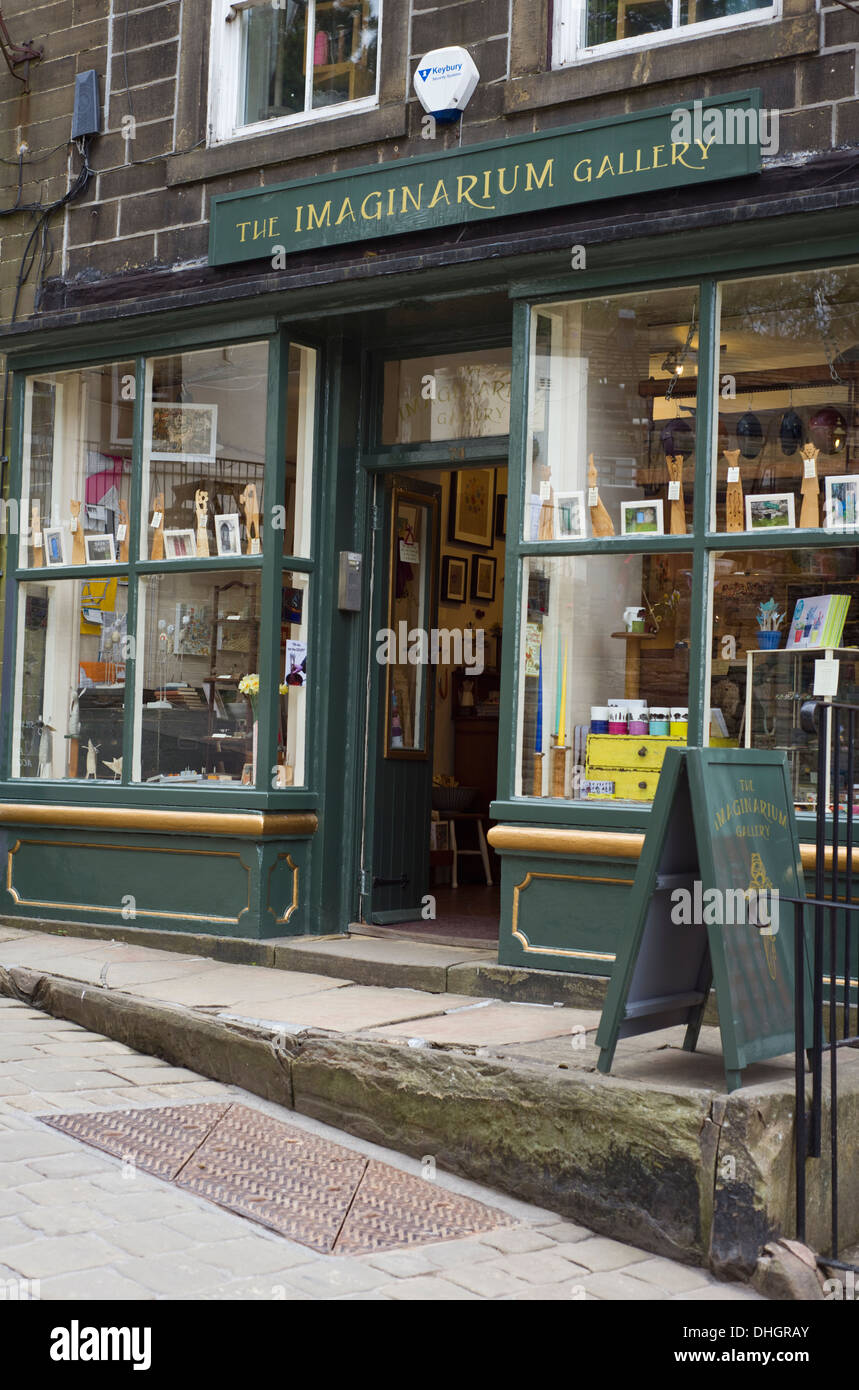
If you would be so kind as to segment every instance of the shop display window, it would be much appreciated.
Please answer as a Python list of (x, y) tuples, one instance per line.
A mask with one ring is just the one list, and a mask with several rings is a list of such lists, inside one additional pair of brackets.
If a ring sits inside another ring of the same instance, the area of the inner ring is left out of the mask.
[(573, 541), (613, 535), (657, 536), (691, 531), (695, 465), (698, 340), (698, 289), (688, 288), (542, 306), (532, 314), (529, 391), (528, 482), (523, 520), (524, 541)]
[(268, 347), (266, 343), (252, 343), (151, 359), (147, 362), (143, 454), (143, 492), (145, 513), (141, 518), (141, 555), (153, 560), (202, 561), (212, 556), (253, 556), (263, 552)]
[[(859, 531), (859, 420), (856, 397), (859, 374), (859, 269), (847, 267), (725, 283), (721, 288), (721, 313), (715, 482), (712, 528), (728, 532), (745, 531), (764, 539), (772, 529), (808, 530), (822, 527), (834, 532)], [(685, 400), (683, 382), (677, 394)]]
[[(811, 811), (817, 806), (817, 734), (802, 726), (802, 703), (813, 698), (817, 663), (822, 660), (835, 661), (837, 699), (856, 704), (859, 700), (859, 552), (851, 546), (844, 547), (717, 552), (711, 556), (712, 612), (711, 680), (709, 702), (713, 719), (743, 747), (786, 752), (796, 810)], [(847, 774), (845, 755), (841, 774)]]
[(377, 91), (379, 0), (323, 0), (275, 5), (267, 1), (243, 6), (240, 15), (243, 78), (240, 97), (240, 126), (272, 120), (370, 97)]
[[(290, 556), (310, 556), (317, 383), (316, 350), (290, 343), (285, 373), (283, 502), (266, 508), (263, 485), (270, 439), (268, 343), (252, 343), (29, 377), (25, 383), (16, 665), (11, 771), (13, 777), (216, 787), (278, 788), (304, 785), (309, 574), (292, 569)], [(283, 554), (280, 635), (262, 636), (263, 536), (268, 529)], [(276, 689), (260, 691), (265, 639), (270, 641)], [(136, 437), (135, 382), (145, 380), (141, 435)], [(270, 747), (261, 748), (259, 709), (266, 696)], [(140, 515), (135, 514), (135, 460), (142, 465)], [(4, 511), (8, 531), (18, 530), (10, 502)], [(125, 701), (126, 675), (134, 698)]]
[(115, 576), (82, 580), (45, 577), (44, 581), (22, 583), (19, 588), (15, 687), (12, 738), (12, 768), (14, 777), (62, 780), (118, 780), (122, 773), (127, 637), (128, 579)]
[(64, 372), (42, 374), (28, 378), (24, 400), (23, 455), (20, 495), (7, 504), (7, 530), (19, 532), (19, 566), (34, 568), (127, 560), (135, 383), (135, 363), (123, 362)]
[(524, 561), (516, 767), (516, 795), (605, 803), (652, 801), (667, 746), (687, 743), (688, 723), (692, 556), (677, 551), (665, 554), (531, 556)]

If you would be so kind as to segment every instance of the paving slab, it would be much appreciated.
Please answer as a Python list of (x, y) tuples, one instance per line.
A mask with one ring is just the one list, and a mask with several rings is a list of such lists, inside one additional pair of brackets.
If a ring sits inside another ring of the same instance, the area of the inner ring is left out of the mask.
[(275, 1001), (268, 1001), (265, 1019), (275, 1023), (279, 1021), (299, 1026), (314, 1027), (340, 1033), (360, 1031), (411, 1019), (424, 1018), (448, 1009), (473, 1002), (463, 996), (355, 985), (309, 996), (284, 998), (281, 1010), (272, 1009)]
[(204, 973), (179, 977), (163, 982), (140, 983), (125, 988), (137, 996), (195, 1007), (245, 1009), (264, 1002), (276, 1002), (321, 993), (335, 992), (350, 985), (349, 980), (309, 973), (290, 974), (268, 970), (262, 967), (217, 967)]
[(312, 938), (275, 945), (275, 964), (279, 969), (308, 970), (341, 975), (357, 983), (444, 992), (448, 989), (447, 973), (452, 967), (495, 959), (495, 953), (464, 947), (435, 945), (418, 941), (353, 936), (335, 940), (320, 941)]
[(584, 1027), (596, 1028), (599, 1020), (591, 1012), (547, 1006), (494, 1002), (483, 1006), (471, 1007), (444, 1015), (412, 1029), (404, 1024), (375, 1029), (374, 1036), (401, 1039), (415, 1034), (430, 1042), (469, 1045), (501, 1044), (517, 1039), (535, 1039), (570, 1035), (573, 1029)]
[(117, 1250), (100, 1237), (90, 1234), (78, 1234), (71, 1236), (51, 1237), (33, 1240), (21, 1245), (16, 1245), (4, 1250), (3, 1257), (5, 1263), (27, 1278), (46, 1278), (54, 1274), (74, 1273), (110, 1263), (116, 1256)]

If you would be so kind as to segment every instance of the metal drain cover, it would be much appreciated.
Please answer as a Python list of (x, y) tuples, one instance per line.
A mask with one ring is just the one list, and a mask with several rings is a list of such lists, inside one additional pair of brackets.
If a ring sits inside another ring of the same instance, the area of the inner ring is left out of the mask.
[(321, 1253), (365, 1254), (463, 1237), (515, 1224), (507, 1214), (332, 1142), (310, 1134), (241, 1104), (206, 1104), (40, 1117), (46, 1124), (139, 1167)]

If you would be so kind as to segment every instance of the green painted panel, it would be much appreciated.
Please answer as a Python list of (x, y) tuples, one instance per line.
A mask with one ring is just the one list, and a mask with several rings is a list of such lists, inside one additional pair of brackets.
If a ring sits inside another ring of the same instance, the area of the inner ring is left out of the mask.
[[(688, 140), (677, 138), (672, 106), (486, 144), (351, 170), (345, 173), (213, 197), (211, 207), (209, 264), (219, 265), (391, 235), (479, 221), (673, 187), (683, 187), (755, 173), (760, 169), (760, 143), (740, 121), (741, 142), (711, 141), (709, 118), (722, 116), (725, 109), (750, 114), (759, 110), (760, 93), (756, 90), (709, 98)], [(757, 120), (747, 122), (757, 135)]]
[(499, 960), (500, 964), (610, 976), (634, 878), (631, 865), (596, 858), (502, 852), (501, 921), (499, 940)]

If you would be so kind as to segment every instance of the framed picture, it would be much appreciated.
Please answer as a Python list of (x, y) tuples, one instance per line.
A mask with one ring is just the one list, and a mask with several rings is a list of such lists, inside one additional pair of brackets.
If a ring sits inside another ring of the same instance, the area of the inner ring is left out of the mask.
[(450, 850), (449, 835), (449, 821), (438, 820), (430, 822), (430, 849), (434, 852)]
[(498, 494), (496, 498), (495, 515), (495, 539), (506, 539), (507, 494)]
[(466, 558), (449, 555), (444, 555), (442, 565), (442, 586), (441, 597), (443, 602), (450, 603), (461, 603), (466, 600), (467, 578), (468, 563)]
[(497, 562), (495, 556), (473, 556), (471, 562), (471, 599), (489, 602), (493, 601), (495, 596), (496, 572)]
[(560, 492), (555, 494), (556, 512), (556, 539), (586, 538), (585, 516), (586, 518), (584, 491)]
[(764, 495), (747, 495), (745, 499), (746, 515), (746, 530), (761, 530), (795, 528), (795, 499), (793, 493), (776, 493)]
[(855, 530), (859, 525), (859, 475), (825, 477), (824, 527), (828, 529), (837, 530)]
[(215, 531), (218, 556), (241, 555), (240, 519), (238, 512), (233, 514), (219, 514), (215, 516)]
[(621, 501), (621, 517), (622, 535), (664, 535), (663, 510), (663, 503), (661, 499), (645, 499), (647, 500)]
[(190, 558), (196, 556), (196, 540), (194, 530), (190, 529), (175, 529), (163, 531), (165, 558), (170, 559)]
[(451, 473), (450, 511), (448, 532), (449, 540), (485, 549), (492, 548), (494, 536), (495, 484), (495, 469), (467, 469)]
[(215, 460), (217, 429), (217, 405), (170, 403), (153, 403), (152, 412), (150, 459), (154, 461), (172, 461), (210, 463)]
[(88, 535), (84, 536), (85, 544), (86, 562), (90, 564), (107, 563), (116, 563), (115, 538), (111, 535)]
[(61, 527), (45, 527), (42, 532), (45, 561), (46, 566), (61, 566), (67, 564), (64, 533)]

